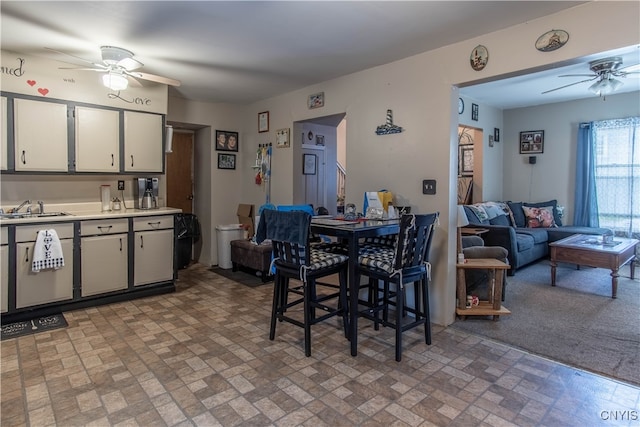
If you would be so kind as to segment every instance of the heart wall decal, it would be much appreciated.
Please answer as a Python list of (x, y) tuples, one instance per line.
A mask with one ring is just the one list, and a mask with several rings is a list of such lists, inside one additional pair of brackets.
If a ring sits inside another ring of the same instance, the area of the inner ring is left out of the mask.
[(27, 80), (27, 83), (28, 85), (33, 87), (36, 83), (36, 81), (34, 80)]
[(49, 92), (49, 90), (45, 88), (38, 88), (38, 91), (41, 95), (46, 96)]

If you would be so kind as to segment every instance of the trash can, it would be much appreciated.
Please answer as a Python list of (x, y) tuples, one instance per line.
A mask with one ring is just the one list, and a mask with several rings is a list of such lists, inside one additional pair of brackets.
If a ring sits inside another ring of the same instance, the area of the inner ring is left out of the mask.
[(245, 236), (245, 231), (241, 224), (230, 224), (226, 225), (216, 225), (218, 256), (218, 267), (225, 269), (229, 269), (232, 268), (231, 255), (231, 249), (230, 242), (234, 240), (243, 239)]
[(199, 240), (200, 236), (200, 225), (195, 214), (176, 214), (176, 225), (175, 230), (177, 239), (175, 251), (176, 251), (176, 261), (178, 269), (185, 269), (190, 263), (193, 256), (193, 244)]

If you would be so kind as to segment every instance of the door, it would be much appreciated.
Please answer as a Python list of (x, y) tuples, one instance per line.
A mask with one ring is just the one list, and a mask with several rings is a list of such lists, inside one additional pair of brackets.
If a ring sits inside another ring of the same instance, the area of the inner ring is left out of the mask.
[(303, 165), (303, 176), (302, 174), (303, 183), (304, 203), (313, 205), (314, 209), (327, 206), (327, 198), (325, 180), (325, 169), (326, 165), (325, 156), (325, 147), (303, 144), (302, 152), (304, 164)]
[(182, 209), (182, 213), (192, 213), (193, 205), (193, 133), (175, 131), (173, 135), (172, 153), (166, 153), (166, 171), (167, 193), (167, 206)]

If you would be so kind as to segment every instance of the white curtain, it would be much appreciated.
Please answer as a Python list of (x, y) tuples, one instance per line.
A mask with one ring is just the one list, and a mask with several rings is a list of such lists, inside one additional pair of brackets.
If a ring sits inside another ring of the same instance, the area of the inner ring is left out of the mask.
[(640, 235), (640, 117), (628, 118), (593, 122), (593, 133), (595, 149), (595, 178), (599, 226), (612, 229), (616, 235), (636, 238)]

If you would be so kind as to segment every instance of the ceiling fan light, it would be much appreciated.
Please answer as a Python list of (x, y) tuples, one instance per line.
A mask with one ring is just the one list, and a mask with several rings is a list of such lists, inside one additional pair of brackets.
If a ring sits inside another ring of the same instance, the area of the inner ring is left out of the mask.
[(113, 72), (109, 72), (102, 77), (104, 86), (112, 90), (116, 91), (123, 90), (127, 89), (128, 85), (128, 80), (124, 75), (117, 73)]
[(599, 96), (606, 95), (615, 91), (620, 88), (623, 84), (622, 82), (616, 79), (612, 78), (607, 79), (605, 78), (598, 81), (589, 87), (590, 91)]

